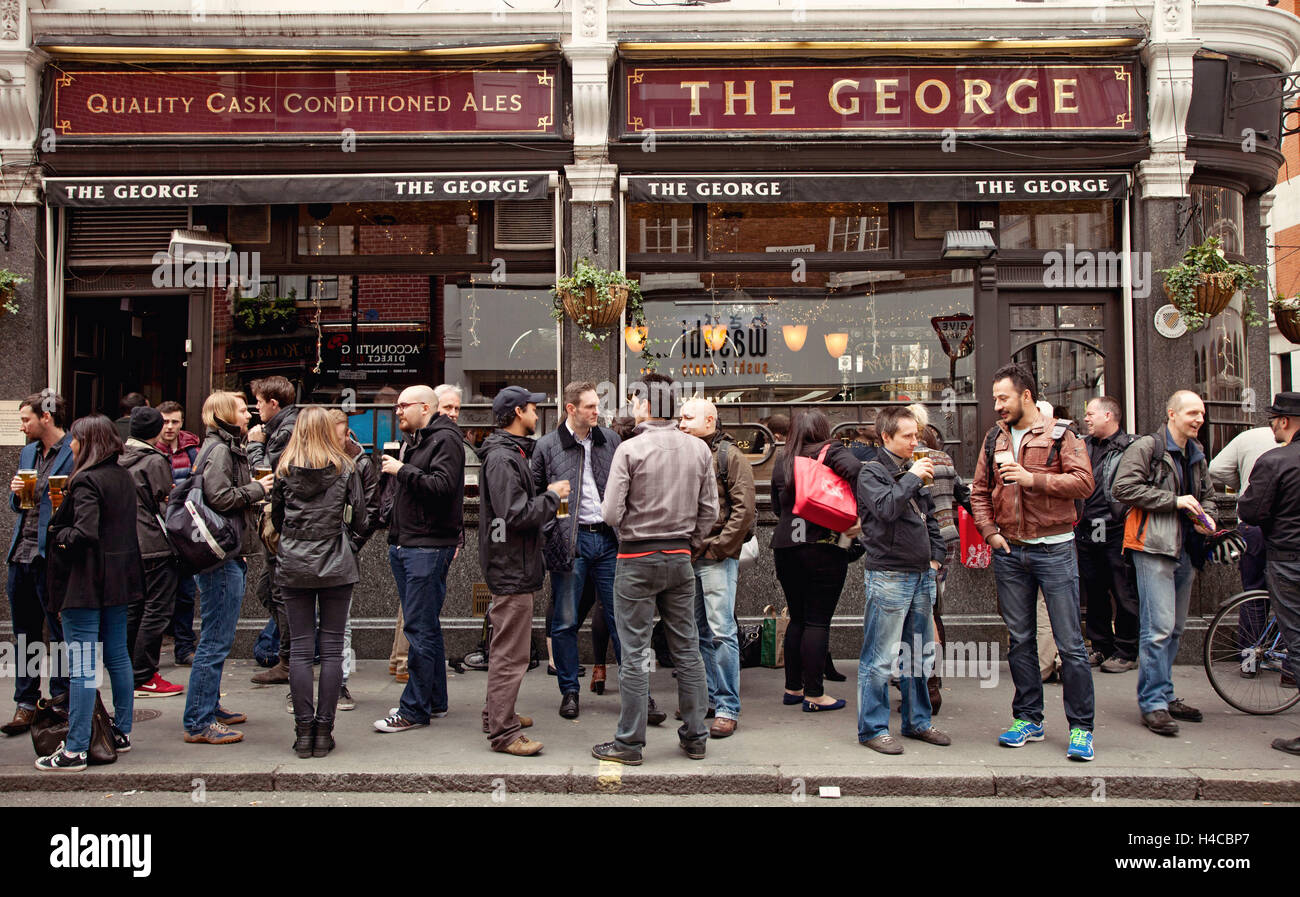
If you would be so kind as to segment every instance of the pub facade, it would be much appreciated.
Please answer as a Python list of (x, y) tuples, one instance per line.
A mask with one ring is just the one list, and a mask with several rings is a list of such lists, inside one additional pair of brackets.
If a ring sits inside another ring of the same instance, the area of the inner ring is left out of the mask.
[[(53, 384), (77, 413), (110, 413), (128, 391), (185, 403), (191, 430), (206, 392), (280, 372), (298, 385), (301, 400), (347, 407), (364, 444), (392, 438), (391, 402), (408, 383), (461, 383), (466, 395), (462, 426), (471, 445), (487, 435), (491, 395), (510, 382), (557, 397), (565, 381), (593, 379), (614, 412), (626, 382), (651, 366), (714, 400), (760, 481), (760, 524), (771, 525), (765, 491), (775, 446), (770, 417), (817, 406), (847, 439), (885, 404), (923, 402), (965, 477), (992, 416), (990, 373), (1009, 359), (1029, 364), (1059, 414), (1079, 420), (1090, 397), (1114, 395), (1135, 433), (1157, 427), (1168, 392), (1189, 386), (1207, 398), (1211, 447), (1261, 420), (1268, 387), (1268, 331), (1245, 326), (1244, 303), (1265, 297), (1242, 294), (1204, 330), (1167, 338), (1155, 326), (1167, 301), (1158, 275), (1190, 245), (1215, 235), (1232, 259), (1265, 262), (1264, 222), (1281, 158), (1282, 96), (1242, 92), (1294, 67), (1300, 34), (1295, 18), (1257, 4), (1019, 2), (898, 4), (732, 3), (672, 9), (611, 0), (469, 4), (416, 15), (398, 6), (361, 15), (328, 3), (306, 28), (271, 5), (237, 14), (92, 10), (58, 1), (25, 10), (0, 46), (14, 74), (4, 174), (17, 196), (6, 265), (28, 276), (14, 323), (27, 335), (0, 367), (6, 401)], [(553, 319), (549, 287), (580, 258), (625, 271), (642, 286), (645, 326), (616, 328), (596, 350), (567, 318)], [(958, 569), (949, 580), (948, 629), (958, 638), (999, 638), (991, 575)], [(397, 605), (391, 583), (377, 575), (357, 592), (358, 652), (379, 657)], [(453, 570), (446, 613), (451, 655), (478, 638), (469, 600), (478, 567), (472, 544)], [(766, 551), (740, 584), (740, 616), (782, 602)], [(851, 574), (837, 617), (835, 649), (847, 657), (860, 645), (861, 580)], [(1204, 612), (1230, 584), (1207, 576), (1196, 599)], [(247, 637), (262, 613), (249, 602)]]

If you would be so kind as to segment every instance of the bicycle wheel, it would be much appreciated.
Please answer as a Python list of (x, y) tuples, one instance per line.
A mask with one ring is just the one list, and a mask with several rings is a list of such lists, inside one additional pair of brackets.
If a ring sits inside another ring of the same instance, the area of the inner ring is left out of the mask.
[(1205, 670), (1215, 692), (1232, 707), (1246, 713), (1262, 715), (1276, 714), (1300, 702), (1300, 690), (1281, 684), (1286, 651), (1276, 621), (1268, 606), (1268, 592), (1255, 589), (1232, 596), (1216, 613), (1206, 634), (1203, 657)]

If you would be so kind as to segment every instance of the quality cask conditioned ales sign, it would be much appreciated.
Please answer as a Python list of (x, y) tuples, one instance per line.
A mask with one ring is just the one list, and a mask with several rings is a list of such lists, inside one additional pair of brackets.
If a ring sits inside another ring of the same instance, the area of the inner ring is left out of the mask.
[(1132, 62), (1073, 64), (999, 63), (963, 64), (910, 64), (682, 67), (627, 66), (623, 71), (623, 137), (633, 137), (653, 130), (656, 135), (758, 133), (848, 134), (876, 132), (1029, 131), (1063, 135), (1090, 132), (1136, 134)]
[(52, 69), (51, 103), (47, 124), (59, 137), (152, 136), (240, 137), (262, 135), (342, 135), (347, 129), (358, 135), (402, 134), (436, 136), (511, 135), (559, 135), (556, 66), (542, 65), (515, 69), (438, 70), (432, 69), (390, 70), (84, 71)]

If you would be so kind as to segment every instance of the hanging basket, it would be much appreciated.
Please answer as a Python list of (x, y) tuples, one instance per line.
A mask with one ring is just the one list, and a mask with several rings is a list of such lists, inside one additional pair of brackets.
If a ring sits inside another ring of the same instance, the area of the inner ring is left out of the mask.
[(1274, 321), (1280, 333), (1293, 344), (1300, 344), (1300, 310), (1290, 310), (1274, 308)]
[(611, 327), (618, 324), (626, 304), (628, 291), (626, 286), (612, 284), (608, 286), (606, 296), (599, 296), (594, 286), (587, 287), (580, 293), (565, 291), (562, 295), (562, 301), (566, 314), (577, 323), (592, 329)]
[[(1218, 315), (1228, 306), (1236, 292), (1235, 277), (1231, 272), (1199, 273), (1199, 282), (1193, 292), (1193, 299), (1197, 311), (1210, 317)], [(1177, 306), (1177, 298), (1165, 280), (1164, 285), (1166, 296)]]

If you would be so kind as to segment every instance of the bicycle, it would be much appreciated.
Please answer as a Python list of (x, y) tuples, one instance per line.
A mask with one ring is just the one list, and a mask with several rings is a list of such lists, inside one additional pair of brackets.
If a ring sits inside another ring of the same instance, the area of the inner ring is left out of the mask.
[(1282, 683), (1287, 651), (1275, 617), (1269, 607), (1267, 590), (1251, 590), (1234, 595), (1223, 604), (1212, 619), (1205, 638), (1203, 661), (1208, 678), (1216, 693), (1233, 708), (1255, 715), (1277, 714), (1294, 706), (1300, 701), (1300, 692), (1293, 681), (1289, 686)]

